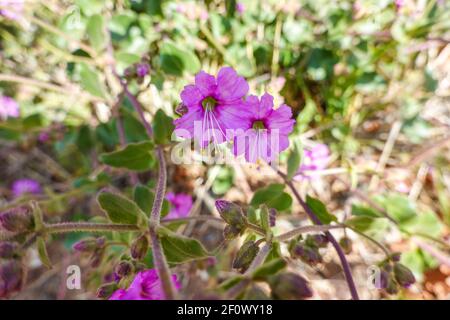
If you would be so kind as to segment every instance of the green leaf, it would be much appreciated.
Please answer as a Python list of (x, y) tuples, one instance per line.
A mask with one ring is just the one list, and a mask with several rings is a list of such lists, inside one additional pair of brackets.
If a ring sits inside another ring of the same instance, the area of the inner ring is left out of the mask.
[(425, 234), (432, 237), (439, 237), (444, 229), (444, 225), (443, 224), (435, 213), (431, 211), (427, 211), (416, 216), (416, 217), (401, 224), (400, 223), (401, 227), (408, 231), (408, 232), (415, 233)]
[(91, 68), (87, 65), (83, 63), (81, 64), (80, 65), (80, 79), (82, 87), (87, 91), (92, 94), (96, 96), (104, 98), (105, 96), (105, 89), (99, 79), (98, 73)]
[(160, 227), (158, 230), (158, 234), (160, 237), (162, 246), (166, 257), (168, 262), (172, 264), (179, 264), (194, 260), (208, 258), (209, 254), (200, 242), (195, 239), (186, 237), (175, 233), (164, 227)]
[(384, 197), (380, 197), (377, 199), (386, 209), (389, 215), (400, 224), (405, 223), (413, 218), (417, 215), (415, 206), (408, 198), (407, 196), (396, 194), (391, 194)]
[(146, 216), (145, 214), (136, 203), (120, 195), (107, 192), (104, 192), (99, 195), (97, 199), (100, 206), (106, 213), (108, 217), (113, 223), (132, 224), (136, 225), (143, 221), (146, 221)]
[(153, 127), (154, 139), (156, 144), (166, 144), (171, 142), (171, 136), (174, 129), (173, 119), (165, 114), (165, 113), (162, 109), (158, 109), (155, 115), (153, 122)]
[(277, 258), (265, 263), (254, 270), (252, 275), (253, 279), (258, 280), (263, 280), (267, 277), (273, 275), (277, 273), (285, 268), (287, 264), (285, 260), (281, 258)]
[(117, 151), (100, 155), (100, 161), (112, 167), (125, 168), (132, 170), (138, 171), (142, 171), (149, 170), (154, 164), (155, 159), (152, 151), (154, 147), (153, 143), (149, 141), (144, 142), (127, 144), (124, 148)]
[(89, 40), (92, 46), (95, 50), (100, 51), (105, 47), (107, 36), (106, 38), (105, 31), (105, 22), (103, 17), (99, 14), (95, 14), (89, 18), (87, 25), (87, 32)]
[(42, 126), (43, 126), (43, 117), (40, 115), (42, 114), (34, 113), (36, 114), (32, 114), (24, 118), (22, 123), (24, 129), (29, 129), (38, 128)]
[[(150, 215), (154, 200), (154, 192), (147, 187), (142, 185), (137, 185), (134, 190), (133, 195), (134, 200), (143, 212), (148, 216)], [(169, 213), (170, 209), (170, 203), (165, 199), (164, 199), (161, 212), (161, 217), (165, 216)]]
[(359, 216), (348, 219), (346, 222), (346, 224), (354, 228), (359, 231), (364, 232), (371, 228), (372, 224), (374, 223), (376, 218), (375, 218), (368, 216)]
[(169, 74), (177, 75), (181, 75), (185, 70), (191, 73), (196, 73), (201, 69), (201, 64), (198, 58), (194, 52), (186, 48), (179, 46), (171, 41), (166, 41), (162, 46), (160, 50), (161, 56), (160, 55), (161, 64), (163, 71)]
[(284, 192), (285, 185), (281, 184), (272, 184), (264, 188), (258, 189), (255, 193), (250, 203), (253, 206), (257, 207), (262, 204), (266, 204), (270, 208), (274, 208), (280, 211), (286, 211), (290, 209), (292, 204), (292, 199), (290, 195)]
[(39, 257), (41, 261), (46, 267), (50, 269), (52, 268), (52, 264), (49, 258), (44, 239), (42, 237), (38, 237), (36, 243), (37, 241), (37, 248)]
[(308, 206), (315, 214), (323, 224), (328, 224), (332, 222), (333, 221), (337, 221), (337, 219), (334, 215), (330, 214), (323, 203), (319, 200), (309, 196), (307, 196), (306, 201), (306, 203)]
[(375, 218), (378, 217), (382, 217), (382, 216), (379, 212), (372, 208), (360, 205), (352, 204), (352, 209), (351, 211), (353, 216), (360, 216), (371, 217)]
[(299, 141), (295, 141), (294, 144), (294, 148), (291, 152), (288, 158), (287, 163), (287, 180), (291, 180), (297, 172), (301, 163), (302, 155), (302, 151), (303, 151)]

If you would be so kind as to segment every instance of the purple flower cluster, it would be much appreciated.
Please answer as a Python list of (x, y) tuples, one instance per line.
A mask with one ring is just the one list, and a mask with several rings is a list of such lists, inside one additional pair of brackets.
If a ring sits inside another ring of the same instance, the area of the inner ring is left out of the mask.
[(0, 0), (0, 15), (4, 16), (4, 17), (12, 20), (16, 20), (20, 18), (23, 10), (25, 1), (23, 0)]
[(278, 154), (289, 146), (288, 135), (292, 132), (294, 123), (291, 110), (286, 104), (274, 110), (273, 97), (266, 92), (259, 100), (257, 96), (248, 96), (249, 86), (245, 79), (237, 74), (235, 70), (230, 67), (224, 67), (219, 70), (217, 77), (202, 71), (195, 76), (195, 84), (186, 86), (181, 93), (182, 105), (182, 117), (173, 121), (176, 127), (175, 131), (178, 137), (189, 139), (193, 138), (204, 148), (211, 143), (215, 145), (228, 141), (234, 141), (234, 152), (235, 156), (244, 155), (246, 160), (250, 162), (255, 162), (260, 159), (270, 162), (274, 160)]
[(14, 181), (14, 182), (11, 189), (14, 197), (17, 198), (24, 194), (38, 194), (42, 192), (41, 186), (40, 186), (39, 182), (36, 181), (32, 179), (30, 179), (24, 178), (26, 179), (21, 179)]
[(171, 192), (166, 194), (166, 198), (171, 205), (171, 209), (169, 213), (164, 219), (170, 219), (183, 218), (188, 216), (192, 207), (193, 203), (191, 195), (180, 193), (176, 194)]
[[(165, 298), (161, 282), (155, 269), (150, 269), (148, 270), (142, 271), (137, 274), (127, 290), (123, 289), (119, 289), (115, 291), (109, 299), (110, 300), (164, 300)], [(180, 289), (181, 286), (177, 279), (176, 275), (173, 275), (172, 278), (173, 283), (176, 289)]]
[(0, 96), (0, 120), (6, 120), (9, 118), (15, 118), (19, 117), (20, 113), (19, 110), (19, 106), (17, 102), (12, 98), (7, 96)]
[(321, 144), (317, 144), (311, 148), (304, 150), (303, 158), (302, 163), (297, 173), (297, 176), (302, 177), (308, 176), (312, 176), (318, 171), (325, 169), (328, 165), (330, 161), (330, 151), (327, 145)]

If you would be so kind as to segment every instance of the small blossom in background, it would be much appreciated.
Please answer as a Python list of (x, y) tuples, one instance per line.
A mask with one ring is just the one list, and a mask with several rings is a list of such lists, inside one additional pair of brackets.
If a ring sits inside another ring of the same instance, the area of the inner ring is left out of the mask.
[(397, 10), (400, 10), (405, 4), (405, 0), (395, 0), (394, 2)]
[(9, 118), (15, 118), (19, 117), (20, 114), (19, 107), (18, 103), (12, 98), (7, 96), (0, 96), (0, 120), (6, 120)]
[(36, 180), (30, 179), (24, 178), (26, 179), (20, 179), (15, 181), (12, 186), (12, 191), (13, 195), (15, 198), (19, 197), (24, 194), (38, 194), (42, 192), (42, 190), (40, 184)]
[(171, 193), (167, 193), (166, 198), (171, 205), (171, 209), (169, 213), (165, 218), (168, 219), (182, 218), (188, 216), (192, 207), (193, 203), (192, 197), (188, 194), (180, 193), (175, 194), (170, 192)]
[[(160, 279), (159, 278), (155, 269), (150, 269), (138, 273), (132, 282), (127, 290), (123, 289), (119, 289), (115, 291), (109, 299), (110, 300), (164, 300), (165, 298)], [(176, 289), (180, 289), (181, 286), (177, 279), (176, 275), (172, 275), (172, 280), (174, 285)]]
[(324, 170), (328, 165), (330, 161), (330, 150), (326, 145), (322, 144), (318, 144), (313, 147), (309, 149), (304, 150), (303, 158), (302, 163), (297, 173), (297, 176), (310, 176), (314, 175), (316, 171)]
[(183, 2), (185, 3), (181, 3), (177, 4), (176, 9), (177, 12), (184, 15), (185, 16), (190, 20), (199, 20), (206, 21), (209, 17), (209, 15), (207, 11), (202, 7), (198, 5), (194, 2)]
[(38, 140), (39, 142), (44, 143), (48, 141), (49, 141), (50, 137), (50, 134), (48, 132), (44, 131), (40, 132), (38, 136)]
[(240, 3), (242, 2), (237, 2), (236, 5), (236, 10), (239, 14), (243, 14), (245, 12), (245, 8), (244, 4)]
[(284, 104), (278, 108), (274, 109), (273, 97), (269, 94), (265, 93), (259, 100), (256, 96), (249, 96), (246, 101), (247, 109), (251, 114), (247, 116), (247, 120), (241, 128), (246, 131), (240, 131), (236, 132), (234, 147), (234, 152), (236, 156), (244, 154), (246, 161), (255, 163), (259, 159), (265, 160), (269, 163), (276, 159), (279, 153), (288, 148), (289, 144), (288, 135), (292, 132), (295, 121), (292, 117), (292, 112), (290, 107)]
[(144, 77), (149, 73), (150, 69), (148, 64), (146, 63), (138, 63), (136, 66), (136, 74), (139, 78), (143, 78)]
[(186, 113), (180, 118), (173, 121), (176, 128), (176, 133), (179, 137), (189, 139), (193, 138), (201, 143), (203, 149), (211, 142), (218, 144), (225, 142), (227, 138), (226, 133), (226, 129), (236, 129), (244, 127), (248, 122), (245, 118), (245, 106), (243, 98), (247, 93), (250, 88), (244, 78), (238, 75), (235, 70), (230, 67), (222, 67), (218, 73), (217, 78), (203, 71), (199, 72), (195, 77), (195, 85), (186, 85), (181, 93), (181, 97)]
[(22, 14), (22, 12), (24, 8), (24, 0), (0, 0), (0, 15), (4, 16), (4, 17), (12, 20), (16, 20), (20, 18)]

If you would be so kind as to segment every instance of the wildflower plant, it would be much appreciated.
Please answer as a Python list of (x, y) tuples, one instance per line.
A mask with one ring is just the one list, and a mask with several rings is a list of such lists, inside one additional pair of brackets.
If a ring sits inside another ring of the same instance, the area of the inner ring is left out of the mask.
[[(304, 0), (300, 8), (297, 1), (224, 1), (154, 1), (154, 7), (143, 1), (124, 1), (119, 7), (80, 1), (68, 8), (62, 3), (58, 17), (46, 4), (0, 1), (1, 48), (5, 63), (0, 65), (0, 141), (1, 145), (0, 234), (0, 298), (20, 297), (30, 282), (28, 269), (37, 269), (31, 276), (69, 263), (81, 266), (83, 291), (88, 297), (108, 300), (239, 299), (265, 298), (295, 300), (323, 297), (316, 274), (327, 275), (329, 265), (340, 265), (329, 284), (340, 281), (339, 299), (406, 297), (424, 289), (424, 271), (446, 263), (450, 217), (448, 202), (448, 155), (434, 152), (448, 147), (447, 114), (422, 113), (420, 103), (434, 103), (430, 97), (448, 84), (435, 64), (426, 64), (438, 50), (422, 55), (416, 44), (442, 49), (448, 44), (439, 25), (448, 18), (448, 5), (434, 1), (411, 16), (403, 16), (410, 1), (385, 2), (343, 1), (338, 3)], [(390, 190), (386, 170), (417, 167), (408, 197)], [(430, 134), (438, 143), (411, 155)], [(412, 64), (423, 73), (423, 78), (405, 79)], [(29, 263), (32, 252), (39, 257), (39, 263)], [(376, 273), (360, 278), (370, 266)], [(73, 298), (77, 293), (63, 292)]]

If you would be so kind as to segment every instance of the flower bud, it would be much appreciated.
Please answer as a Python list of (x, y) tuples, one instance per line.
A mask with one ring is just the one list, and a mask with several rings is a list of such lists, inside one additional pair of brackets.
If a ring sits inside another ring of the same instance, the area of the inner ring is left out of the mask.
[(231, 202), (223, 200), (217, 200), (215, 203), (217, 209), (220, 215), (225, 222), (242, 230), (247, 224), (247, 220), (242, 211), (241, 207)]
[(374, 280), (374, 286), (378, 289), (380, 290), (385, 289), (388, 287), (389, 283), (390, 275), (387, 271), (383, 270), (381, 270), (376, 276)]
[(276, 224), (276, 222), (277, 210), (273, 208), (270, 208), (269, 211), (269, 221), (270, 227), (274, 227)]
[(311, 236), (311, 238), (315, 245), (320, 248), (324, 248), (327, 247), (329, 241), (327, 236), (323, 234), (318, 234)]
[(175, 112), (176, 113), (181, 116), (182, 116), (188, 112), (188, 108), (187, 107), (184, 103), (181, 103), (176, 107)]
[(401, 257), (401, 253), (393, 253), (391, 256), (392, 261), (397, 262), (399, 262)]
[(259, 248), (257, 244), (253, 241), (249, 241), (245, 243), (244, 243), (237, 253), (235, 258), (233, 262), (233, 268), (242, 270), (241, 271), (241, 272), (245, 272), (248, 268), (258, 253), (259, 252)]
[(131, 255), (133, 259), (138, 260), (142, 260), (146, 255), (148, 251), (149, 243), (147, 236), (143, 234), (136, 239), (135, 239), (131, 246)]
[(0, 214), (0, 224), (5, 229), (11, 232), (19, 233), (32, 230), (34, 224), (32, 215), (30, 211), (27, 207), (17, 207), (4, 212)]
[(147, 63), (137, 63), (135, 67), (137, 77), (142, 78), (146, 76), (149, 73), (150, 67)]
[(270, 299), (267, 295), (265, 291), (259, 286), (255, 284), (254, 284), (249, 288), (248, 288), (245, 294), (244, 300), (268, 300)]
[(387, 287), (386, 286), (385, 291), (389, 294), (394, 294), (398, 293), (398, 285), (395, 280), (391, 277), (389, 277)]
[(227, 240), (231, 240), (237, 237), (243, 230), (231, 225), (226, 225), (228, 226), (225, 226), (223, 233), (225, 239)]
[(134, 67), (132, 66), (129, 67), (124, 70), (124, 77), (129, 80), (130, 79), (131, 79), (136, 75), (136, 71)]
[(345, 254), (350, 254), (352, 251), (352, 242), (348, 237), (344, 237), (340, 239), (339, 244), (343, 250)]
[(116, 275), (117, 274), (119, 278), (122, 278), (128, 276), (133, 270), (133, 266), (130, 262), (126, 261), (122, 261), (116, 266), (115, 271)]
[(107, 299), (118, 289), (118, 285), (114, 282), (113, 282), (102, 285), (97, 291), (97, 297), (101, 299)]
[(291, 251), (291, 255), (295, 258), (300, 258), (303, 262), (308, 264), (312, 266), (322, 262), (322, 257), (316, 247), (310, 246), (302, 243), (298, 243)]
[(274, 299), (283, 300), (295, 300), (308, 298), (312, 297), (313, 293), (306, 279), (294, 273), (289, 272), (273, 276), (274, 277), (269, 278), (269, 284), (272, 291), (272, 295)]
[(23, 268), (20, 262), (16, 260), (9, 260), (4, 263), (0, 264), (0, 298), (5, 298), (9, 296), (13, 292), (19, 291), (22, 285), (23, 273)]
[(15, 257), (18, 253), (19, 246), (17, 243), (13, 242), (8, 242), (4, 241), (6, 242), (0, 242), (0, 258), (7, 259), (9, 259)]
[(413, 284), (414, 282), (415, 284), (415, 278), (411, 270), (402, 264), (398, 263), (397, 262), (394, 266), (394, 275), (397, 282), (403, 287), (407, 288)]
[(105, 253), (105, 249), (104, 247), (100, 247), (100, 248), (95, 249), (90, 258), (90, 265), (92, 268), (96, 268), (100, 266), (101, 263)]
[(101, 238), (89, 238), (81, 240), (74, 244), (72, 248), (76, 251), (85, 252), (90, 252), (95, 250), (95, 249), (104, 247), (105, 242), (105, 238), (103, 237), (99, 237)]

